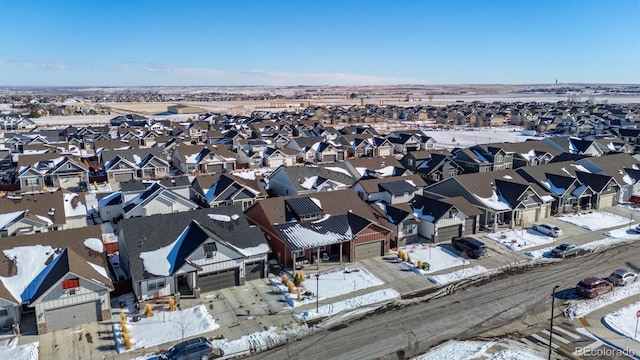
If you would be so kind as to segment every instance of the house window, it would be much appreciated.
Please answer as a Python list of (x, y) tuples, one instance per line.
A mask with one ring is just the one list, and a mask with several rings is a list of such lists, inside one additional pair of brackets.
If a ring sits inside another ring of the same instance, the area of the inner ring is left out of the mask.
[(39, 179), (37, 178), (27, 178), (26, 181), (26, 185), (29, 186), (39, 185)]
[(496, 158), (496, 162), (502, 162), (503, 160), (503, 156), (501, 155), (497, 155)]
[(165, 279), (163, 278), (160, 278), (156, 279), (152, 279), (147, 282), (147, 289), (150, 290), (156, 290), (161, 289), (165, 287)]
[(304, 250), (296, 250), (291, 252), (292, 254), (292, 256), (299, 257), (303, 257), (304, 255)]
[(203, 245), (204, 250), (206, 259), (210, 259), (214, 257), (215, 256), (217, 252), (217, 248), (216, 243), (207, 243)]
[(70, 279), (64, 280), (62, 286), (63, 286), (63, 290), (65, 290), (77, 288), (80, 286), (79, 283), (79, 279), (77, 278), (73, 279)]
[(412, 166), (414, 165), (414, 160), (413, 159), (409, 159), (408, 162), (409, 165)]
[(73, 168), (72, 164), (67, 164), (67, 169), (73, 169)]
[(402, 231), (403, 235), (409, 235), (414, 233), (417, 226), (417, 224), (405, 224)]
[(8, 309), (6, 309), (2, 308), (1, 310), (0, 308), (0, 317), (3, 317), (8, 315)]

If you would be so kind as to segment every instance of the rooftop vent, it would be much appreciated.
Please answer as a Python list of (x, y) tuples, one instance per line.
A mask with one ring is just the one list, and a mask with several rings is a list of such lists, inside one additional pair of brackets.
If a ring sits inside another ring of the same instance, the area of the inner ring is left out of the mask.
[(54, 216), (55, 214), (55, 208), (49, 208), (47, 214), (51, 216)]

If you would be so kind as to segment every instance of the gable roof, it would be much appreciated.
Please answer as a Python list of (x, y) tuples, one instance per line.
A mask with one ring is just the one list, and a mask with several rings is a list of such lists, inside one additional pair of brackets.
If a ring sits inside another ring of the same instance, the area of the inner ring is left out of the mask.
[[(248, 249), (262, 247), (262, 253), (267, 253), (269, 249), (263, 234), (257, 227), (249, 225), (238, 205), (213, 208), (199, 209), (187, 212), (133, 218), (121, 220), (119, 224), (119, 231), (124, 235), (120, 239), (120, 246), (125, 247), (128, 255), (131, 275), (136, 280), (154, 276), (146, 274), (140, 256), (141, 252), (150, 252), (169, 245), (176, 241), (195, 219), (202, 231), (209, 231), (208, 235), (215, 235), (227, 245), (241, 252), (247, 253)], [(209, 218), (209, 214), (216, 214), (231, 221), (220, 221)], [(200, 232), (194, 231), (191, 235), (196, 236)]]
[(19, 196), (10, 196), (0, 197), (0, 214), (5, 214), (28, 210), (30, 214), (41, 216), (49, 220), (55, 224), (62, 224), (66, 223), (65, 206), (64, 198), (62, 189), (52, 192), (45, 192), (21, 195)]
[[(330, 170), (324, 167), (316, 166), (294, 166), (290, 167), (282, 166), (276, 171), (286, 174), (297, 191), (307, 191), (314, 186), (309, 187), (307, 182), (314, 177), (333, 181), (344, 185), (347, 187), (351, 186), (355, 181), (354, 178), (341, 172)], [(317, 181), (311, 185), (319, 184)]]

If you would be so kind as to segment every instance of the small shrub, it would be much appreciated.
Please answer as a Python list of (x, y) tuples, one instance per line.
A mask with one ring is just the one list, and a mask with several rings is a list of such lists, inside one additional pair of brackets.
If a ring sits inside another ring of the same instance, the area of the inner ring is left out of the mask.
[(418, 260), (417, 265), (418, 268), (421, 269), (422, 269), (423, 264), (422, 260)]
[(298, 301), (302, 301), (301, 290), (301, 289), (299, 286), (297, 289), (297, 297)]
[(293, 294), (295, 289), (295, 283), (294, 285), (293, 281), (289, 280), (287, 283), (288, 292), (291, 294)]
[(399, 249), (397, 254), (400, 259), (404, 260), (404, 251), (401, 249)]
[(287, 284), (289, 280), (288, 276), (285, 274), (283, 274), (282, 277), (282, 282), (283, 284)]
[(406, 261), (410, 263), (412, 262), (409, 254), (406, 254)]

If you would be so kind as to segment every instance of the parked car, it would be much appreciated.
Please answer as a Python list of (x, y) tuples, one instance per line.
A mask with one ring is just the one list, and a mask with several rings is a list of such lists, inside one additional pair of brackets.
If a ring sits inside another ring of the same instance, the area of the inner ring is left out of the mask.
[(576, 292), (577, 294), (590, 299), (598, 296), (604, 293), (606, 293), (612, 290), (614, 285), (609, 281), (601, 278), (595, 277), (589, 277), (579, 282), (576, 286)]
[(200, 337), (192, 339), (177, 344), (172, 347), (165, 353), (160, 356), (160, 359), (165, 360), (207, 360), (224, 355), (221, 348), (216, 350), (210, 342), (204, 337)]
[(577, 255), (579, 253), (580, 249), (579, 247), (573, 244), (565, 243), (564, 243), (557, 246), (553, 249), (552, 248), (551, 255), (554, 257), (559, 257), (563, 258), (567, 256)]
[(628, 203), (629, 202), (635, 205), (640, 205), (640, 195), (633, 195), (628, 199)]
[(543, 223), (537, 223), (532, 226), (532, 229), (539, 232), (552, 237), (558, 237), (562, 235), (562, 230), (558, 227), (554, 225)]
[(465, 253), (467, 257), (475, 259), (479, 258), (487, 254), (487, 246), (483, 243), (475, 238), (469, 237), (456, 237), (452, 239), (452, 244), (454, 248), (462, 253)]
[(616, 286), (624, 286), (632, 283), (636, 281), (638, 277), (638, 275), (632, 272), (625, 269), (617, 269), (609, 276), (608, 280), (612, 282)]

